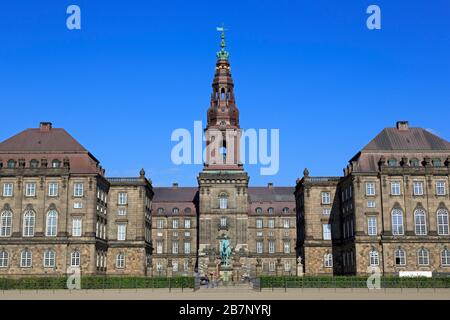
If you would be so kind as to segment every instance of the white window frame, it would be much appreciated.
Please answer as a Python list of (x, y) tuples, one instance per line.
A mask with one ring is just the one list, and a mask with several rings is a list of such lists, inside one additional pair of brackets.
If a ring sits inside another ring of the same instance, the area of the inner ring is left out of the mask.
[(14, 184), (12, 183), (4, 183), (3, 186), (3, 197), (12, 197), (14, 194)]
[(54, 268), (56, 263), (56, 254), (54, 250), (47, 250), (44, 252), (43, 263), (44, 268)]
[(257, 220), (256, 218), (256, 229), (262, 229), (263, 227), (263, 219), (258, 218)]
[(179, 252), (179, 242), (177, 241), (172, 241), (172, 254), (178, 254)]
[(323, 224), (322, 226), (322, 230), (323, 240), (330, 240), (332, 239), (331, 224)]
[(164, 220), (165, 219), (158, 219), (157, 222), (157, 229), (164, 229), (164, 223), (165, 225)]
[(9, 266), (9, 252), (8, 252), (4, 250), (0, 251), (0, 268), (8, 268)]
[(274, 248), (276, 247), (275, 244), (275, 240), (269, 240), (268, 243), (268, 249), (270, 254), (274, 254), (276, 249)]
[(12, 229), (13, 215), (12, 211), (8, 210), (6, 210), (0, 213), (0, 237), (10, 237), (12, 233)]
[(283, 244), (283, 251), (285, 254), (289, 254), (291, 252), (291, 248), (290, 241), (284, 241)]
[(283, 219), (283, 228), (288, 229), (290, 228), (290, 219)]
[(262, 254), (263, 252), (263, 241), (259, 240), (257, 241), (256, 242), (256, 251), (258, 254)]
[(427, 230), (426, 215), (425, 210), (421, 209), (416, 209), (414, 212), (414, 218), (415, 234), (418, 235), (427, 235)]
[(377, 217), (375, 216), (370, 216), (367, 218), (368, 234), (370, 236), (377, 236), (378, 234), (377, 221)]
[(401, 185), (400, 181), (392, 181), (391, 184), (391, 195), (396, 196), (400, 196), (401, 194)]
[(124, 269), (125, 267), (125, 255), (123, 253), (119, 253), (118, 255), (117, 253), (116, 260), (116, 268), (120, 269)]
[(32, 266), (32, 252), (29, 250), (25, 250), (21, 252), (20, 263), (20, 267), (23, 268), (31, 268)]
[(74, 197), (83, 197), (84, 195), (84, 183), (78, 182), (80, 183), (74, 183)]
[(376, 208), (376, 202), (373, 200), (368, 200), (367, 203), (367, 208)]
[(333, 266), (333, 255), (330, 253), (328, 253), (324, 255), (324, 267), (327, 268), (332, 268)]
[(184, 219), (184, 228), (186, 229), (190, 229), (191, 227), (191, 219)]
[(163, 254), (164, 246), (164, 245), (163, 241), (159, 240), (156, 243), (156, 253), (159, 254)]
[(430, 264), (429, 257), (429, 251), (426, 249), (419, 249), (417, 253), (418, 265), (421, 266), (427, 266)]
[(47, 212), (46, 217), (46, 236), (50, 237), (54, 237), (57, 236), (58, 228), (58, 212), (55, 210), (51, 210)]
[(172, 222), (172, 229), (178, 229), (179, 227), (179, 220), (177, 219), (173, 219)]
[(446, 249), (445, 249), (441, 251), (441, 266), (445, 266), (446, 267), (450, 266), (450, 250)]
[(321, 201), (322, 201), (321, 203), (325, 205), (327, 204), (331, 204), (331, 192), (327, 191), (322, 191), (321, 194)]
[(77, 218), (72, 218), (72, 236), (75, 237), (81, 237), (82, 235), (82, 218), (76, 217)]
[(375, 266), (379, 266), (379, 255), (378, 251), (374, 250), (373, 250), (369, 252), (369, 260), (370, 266), (374, 267)]
[(59, 184), (57, 183), (53, 183), (53, 182), (48, 184), (48, 196), (51, 197), (58, 197), (59, 191)]
[(33, 237), (35, 232), (35, 225), (36, 217), (35, 212), (31, 210), (26, 210), (23, 216), (23, 228), (22, 233), (23, 237)]
[(118, 205), (127, 205), (128, 203), (128, 193), (126, 192), (119, 192), (118, 195)]
[(446, 185), (445, 181), (436, 181), (436, 195), (439, 196), (445, 196), (446, 194)]
[[(77, 250), (73, 251), (72, 250), (70, 257), (70, 263), (71, 267), (80, 267), (81, 265), (81, 255), (79, 251)], [(102, 266), (102, 263), (101, 264)]]
[(331, 209), (329, 208), (323, 208), (322, 210), (322, 214), (325, 215), (330, 215), (331, 213)]
[(392, 233), (394, 235), (404, 235), (404, 222), (403, 211), (399, 209), (393, 209), (391, 213), (391, 217)]
[(191, 242), (189, 241), (184, 241), (184, 253), (186, 254), (190, 254), (191, 252)]
[(375, 184), (374, 182), (367, 182), (365, 183), (366, 189), (366, 196), (375, 196), (376, 193)]
[(219, 199), (219, 208), (222, 209), (227, 209), (228, 207), (228, 198), (225, 196), (220, 196)]
[[(402, 249), (396, 249), (394, 253), (394, 264), (397, 266), (405, 266), (406, 264), (406, 252)], [(397, 263), (397, 258), (399, 259), (399, 263)]]
[(447, 210), (441, 208), (437, 210), (437, 217), (438, 231), (438, 235), (449, 235), (449, 214)]
[(268, 228), (272, 229), (275, 228), (275, 219), (271, 218), (272, 219), (268, 219)]
[(36, 183), (26, 183), (25, 188), (25, 196), (28, 197), (35, 197), (36, 195)]
[(414, 181), (413, 184), (413, 195), (416, 196), (423, 196), (424, 194), (424, 185), (423, 181)]
[(126, 224), (122, 223), (121, 224), (117, 224), (117, 240), (120, 241), (124, 241), (126, 240), (127, 226)]

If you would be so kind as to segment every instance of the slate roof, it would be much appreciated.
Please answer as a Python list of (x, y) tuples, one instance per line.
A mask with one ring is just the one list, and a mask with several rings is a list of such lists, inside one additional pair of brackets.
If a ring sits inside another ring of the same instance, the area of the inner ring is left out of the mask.
[(198, 191), (198, 187), (153, 187), (154, 196), (153, 197), (153, 202), (193, 202), (196, 198)]
[(266, 186), (267, 187), (248, 187), (248, 191), (250, 198), (250, 202), (295, 202), (295, 198), (294, 194), (295, 188), (293, 187), (278, 187), (274, 186), (270, 188)]

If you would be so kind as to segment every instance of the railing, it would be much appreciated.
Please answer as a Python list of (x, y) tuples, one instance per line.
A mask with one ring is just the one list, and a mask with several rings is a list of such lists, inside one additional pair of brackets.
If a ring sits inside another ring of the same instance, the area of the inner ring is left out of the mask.
[(105, 178), (110, 182), (117, 182), (121, 183), (126, 182), (137, 182), (141, 181), (141, 178), (135, 177), (128, 177), (118, 178), (112, 177), (114, 178)]
[(305, 179), (306, 181), (315, 182), (339, 182), (341, 178), (339, 177), (309, 177)]

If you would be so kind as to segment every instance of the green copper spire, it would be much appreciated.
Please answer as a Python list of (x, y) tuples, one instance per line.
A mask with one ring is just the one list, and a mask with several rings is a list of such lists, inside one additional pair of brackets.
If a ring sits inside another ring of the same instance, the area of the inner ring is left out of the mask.
[(225, 49), (226, 45), (225, 38), (225, 34), (226, 28), (225, 30), (223, 23), (221, 27), (216, 27), (217, 31), (221, 32), (221, 51), (217, 52), (217, 58), (220, 60), (228, 60), (229, 56), (229, 54)]

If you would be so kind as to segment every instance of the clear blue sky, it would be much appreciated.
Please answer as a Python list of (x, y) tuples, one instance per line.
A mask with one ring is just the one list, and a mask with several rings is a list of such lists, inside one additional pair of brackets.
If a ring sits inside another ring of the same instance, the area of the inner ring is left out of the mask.
[[(273, 182), (277, 185), (293, 185), (306, 166), (313, 175), (340, 175), (348, 160), (384, 127), (393, 126), (397, 120), (409, 120), (412, 126), (419, 126), (433, 130), (450, 141), (450, 4), (449, 0), (299, 1), (162, 1), (136, 0), (118, 1), (84, 0), (30, 1), (4, 1), (0, 11), (0, 100), (1, 112), (0, 141), (26, 128), (37, 127), (40, 121), (52, 121), (55, 127), (64, 127), (100, 160), (110, 176), (136, 176), (142, 166), (157, 187), (177, 181), (183, 186), (196, 184), (196, 176), (202, 166), (176, 166), (171, 163), (171, 131), (177, 128), (191, 129), (195, 120), (205, 121), (219, 40), (215, 27), (223, 21), (230, 30), (227, 34), (237, 102), (243, 128), (280, 128), (280, 172), (275, 176), (259, 176), (259, 166), (247, 166), (252, 186)], [(82, 13), (82, 30), (70, 32), (66, 27), (66, 7), (71, 4), (80, 5)], [(366, 8), (371, 4), (380, 5), (382, 13), (382, 30), (372, 32), (366, 28)]]

